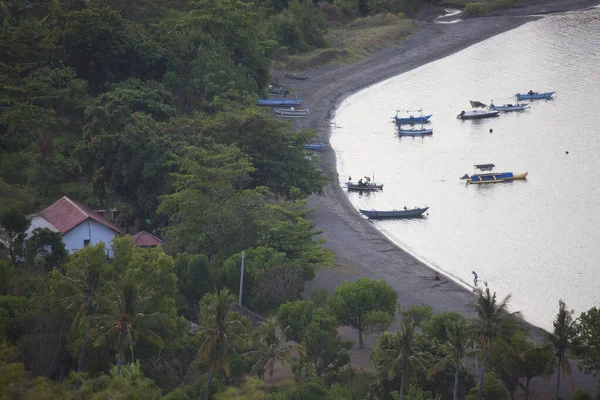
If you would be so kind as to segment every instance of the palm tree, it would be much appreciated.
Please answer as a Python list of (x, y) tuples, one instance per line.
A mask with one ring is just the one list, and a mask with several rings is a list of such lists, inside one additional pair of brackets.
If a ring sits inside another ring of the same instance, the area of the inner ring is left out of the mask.
[(93, 315), (98, 311), (99, 305), (99, 301), (104, 298), (100, 293), (98, 274), (92, 272), (88, 274), (83, 274), (82, 279), (69, 279), (76, 289), (78, 293), (74, 295), (65, 298), (64, 302), (67, 309), (76, 309), (77, 313), (74, 320), (74, 324), (86, 320), (86, 327), (78, 361), (76, 385), (76, 391), (79, 390), (81, 384), (80, 375), (83, 368), (83, 363), (89, 334), (92, 324)]
[(404, 389), (408, 379), (414, 375), (417, 369), (425, 369), (420, 362), (415, 356), (415, 325), (404, 320), (399, 331), (389, 333), (385, 333), (380, 336), (380, 341), (371, 356), (373, 362), (380, 367), (378, 368), (387, 375), (387, 379), (390, 380), (400, 375), (401, 379), (399, 394), (399, 399), (403, 400), (404, 396)]
[(254, 331), (253, 340), (253, 350), (246, 353), (243, 355), (256, 361), (251, 369), (262, 379), (265, 375), (272, 379), (276, 362), (278, 362), (286, 366), (290, 365), (293, 359), (293, 353), (295, 349), (301, 356), (306, 354), (304, 347), (294, 342), (283, 343), (281, 336), (277, 332), (277, 325), (275, 319), (271, 318), (266, 322), (262, 324)]
[(428, 371), (428, 378), (439, 372), (446, 370), (451, 365), (455, 371), (455, 375), (453, 395), (454, 400), (458, 400), (458, 394), (459, 372), (461, 367), (466, 367), (464, 359), (473, 354), (473, 350), (470, 349), (471, 339), (467, 336), (467, 332), (464, 321), (453, 321), (446, 329), (447, 341), (443, 345), (446, 356), (432, 368)]
[(486, 365), (488, 358), (490, 349), (495, 339), (500, 338), (508, 341), (515, 330), (517, 329), (516, 318), (520, 314), (517, 312), (509, 313), (507, 304), (510, 299), (510, 295), (506, 296), (503, 300), (498, 303), (496, 297), (496, 293), (492, 294), (486, 284), (485, 296), (481, 291), (474, 306), (477, 317), (472, 323), (471, 328), (472, 338), (483, 351), (482, 367), (479, 378), (479, 386), (477, 396), (477, 400), (481, 400), (483, 395), (483, 389)]
[(198, 353), (199, 358), (208, 362), (209, 370), (209, 377), (204, 399), (208, 400), (213, 375), (223, 370), (228, 378), (231, 374), (230, 355), (235, 351), (246, 346), (246, 328), (242, 319), (237, 312), (233, 312), (231, 304), (237, 300), (226, 287), (219, 291), (215, 289), (214, 294), (206, 294), (200, 302), (199, 321), (199, 331), (205, 340)]
[(559, 311), (553, 323), (553, 332), (547, 334), (547, 342), (554, 348), (557, 361), (557, 378), (555, 399), (558, 399), (560, 386), (561, 371), (566, 376), (572, 376), (569, 355), (581, 352), (584, 348), (583, 343), (579, 335), (579, 326), (577, 320), (573, 318), (574, 310), (568, 311), (565, 302), (561, 299), (559, 302)]
[(129, 348), (132, 363), (135, 362), (133, 349), (137, 340), (142, 339), (151, 342), (160, 348), (164, 347), (164, 341), (160, 336), (149, 328), (154, 325), (161, 316), (159, 312), (145, 313), (154, 291), (148, 287), (139, 286), (132, 282), (126, 282), (120, 287), (112, 286), (114, 298), (109, 302), (111, 313), (97, 316), (99, 326), (98, 330), (101, 335), (96, 342), (99, 343), (106, 340), (110, 336), (116, 336), (116, 347), (118, 355), (118, 361), (117, 374), (120, 375), (121, 367), (126, 349)]

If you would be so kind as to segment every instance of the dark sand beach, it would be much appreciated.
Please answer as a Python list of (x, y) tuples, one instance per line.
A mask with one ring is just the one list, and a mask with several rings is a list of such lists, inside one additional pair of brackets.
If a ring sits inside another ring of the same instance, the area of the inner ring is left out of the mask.
[[(325, 247), (335, 254), (339, 267), (318, 271), (315, 279), (306, 285), (307, 292), (314, 288), (326, 288), (332, 291), (340, 282), (356, 280), (361, 277), (382, 278), (398, 291), (398, 300), (402, 307), (426, 303), (437, 313), (443, 311), (456, 311), (468, 316), (473, 315), (470, 306), (475, 298), (474, 291), (443, 276), (440, 282), (432, 279), (435, 271), (390, 241), (353, 207), (338, 182), (335, 154), (330, 147), (320, 153), (322, 168), (330, 175), (331, 181), (322, 196), (309, 197), (308, 206), (315, 208), (309, 217), (326, 241)], [(329, 120), (342, 100), (351, 94), (369, 86), (457, 52), (474, 44), (538, 18), (532, 15), (585, 9), (598, 5), (598, 0), (538, 1), (524, 0), (524, 7), (505, 11), (501, 15), (470, 19), (454, 24), (438, 24), (430, 22), (420, 22), (417, 31), (399, 46), (380, 50), (363, 62), (342, 66), (324, 66), (304, 71), (311, 79), (303, 81), (286, 79), (279, 70), (272, 75), (281, 84), (299, 90), (310, 107), (312, 115), (295, 121), (297, 127), (314, 129), (327, 140), (335, 131)], [(369, 367), (368, 356), (376, 341), (376, 335), (365, 337), (365, 349), (353, 351), (352, 364), (356, 367)], [(551, 398), (555, 381), (537, 379), (532, 382), (534, 391), (541, 398)], [(576, 388), (596, 390), (596, 382), (576, 372), (577, 368), (573, 366)], [(529, 325), (532, 339), (538, 343), (542, 342), (544, 333), (542, 329)], [(345, 338), (356, 340), (356, 332), (345, 328), (341, 331)], [(570, 397), (570, 385), (565, 382), (563, 396)]]

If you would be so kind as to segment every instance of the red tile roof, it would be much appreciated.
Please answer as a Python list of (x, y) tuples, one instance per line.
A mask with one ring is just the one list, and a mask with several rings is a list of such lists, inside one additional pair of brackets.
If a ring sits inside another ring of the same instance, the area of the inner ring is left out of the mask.
[(115, 225), (93, 210), (74, 201), (65, 196), (60, 199), (39, 213), (45, 219), (53, 225), (63, 235), (71, 230), (86, 220), (90, 218), (99, 223), (121, 234), (120, 229)]
[(133, 236), (133, 242), (134, 246), (141, 247), (148, 247), (161, 246), (165, 243), (163, 241), (154, 235), (145, 231), (140, 231)]

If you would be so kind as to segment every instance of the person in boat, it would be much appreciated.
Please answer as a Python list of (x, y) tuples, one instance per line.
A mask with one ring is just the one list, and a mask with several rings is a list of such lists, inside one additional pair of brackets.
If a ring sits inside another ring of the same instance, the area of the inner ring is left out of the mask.
[(531, 89), (528, 93), (529, 95), (533, 95), (534, 93)]
[(437, 271), (435, 274), (434, 280), (435, 279), (437, 281), (441, 280), (440, 279), (440, 277)]
[(358, 185), (360, 186), (363, 186), (364, 184), (362, 178), (358, 181)]
[(472, 273), (474, 277), (474, 284), (477, 285), (478, 277), (477, 273), (474, 271), (472, 271)]
[(407, 210), (407, 208), (408, 207), (404, 206), (404, 210)]

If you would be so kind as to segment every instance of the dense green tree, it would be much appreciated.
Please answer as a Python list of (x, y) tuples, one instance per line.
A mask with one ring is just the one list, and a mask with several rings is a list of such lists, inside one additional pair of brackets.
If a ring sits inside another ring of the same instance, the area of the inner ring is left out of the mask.
[[(507, 392), (500, 380), (496, 376), (493, 372), (487, 372), (484, 378), (484, 382), (483, 399), (488, 400), (507, 400)], [(465, 398), (465, 400), (473, 400), (477, 399), (478, 394), (480, 385), (479, 387), (474, 387), (471, 391)]]
[(233, 246), (244, 248), (255, 235), (255, 222), (264, 210), (263, 195), (258, 191), (246, 189), (247, 174), (253, 170), (248, 160), (236, 147), (216, 145), (211, 148), (187, 147), (182, 155), (176, 157), (175, 162), (180, 172), (175, 174), (174, 193), (162, 196), (159, 212), (168, 216), (171, 222), (166, 231), (167, 240), (174, 249), (215, 255), (225, 252)]
[(13, 264), (17, 264), (24, 251), (24, 244), (26, 236), (26, 232), (31, 223), (26, 217), (21, 205), (17, 204), (14, 204), (0, 210), (0, 225), (3, 229), (5, 240), (0, 240), (0, 250), (9, 257)]
[(44, 271), (48, 272), (55, 268), (61, 267), (66, 261), (68, 257), (68, 253), (63, 242), (60, 234), (45, 228), (36, 228), (32, 233), (30, 238), (25, 241), (26, 255), (27, 262), (29, 266), (37, 265)]
[(600, 309), (596, 307), (593, 307), (586, 312), (581, 313), (579, 320), (580, 337), (586, 349), (581, 355), (579, 367), (583, 369), (586, 374), (592, 374), (597, 375), (600, 370)]
[(502, 301), (498, 302), (496, 298), (496, 292), (492, 295), (489, 288), (486, 286), (485, 292), (480, 292), (475, 303), (474, 308), (477, 316), (474, 320), (471, 326), (471, 332), (473, 340), (478, 344), (479, 348), (483, 351), (481, 369), (479, 379), (479, 385), (477, 393), (477, 400), (482, 400), (483, 397), (486, 372), (486, 366), (490, 352), (495, 341), (504, 339), (508, 341), (517, 328), (516, 318), (520, 314), (517, 312), (509, 312), (507, 304), (510, 299), (510, 295), (506, 296)]
[(416, 327), (421, 327), (430, 320), (433, 314), (431, 307), (425, 304), (420, 304), (422, 305), (412, 306), (405, 309), (398, 307), (399, 314), (401, 315), (403, 321), (411, 324)]
[(515, 332), (508, 342), (501, 340), (497, 340), (493, 345), (489, 360), (491, 368), (503, 383), (511, 398), (515, 399), (515, 390), (520, 386), (523, 390), (527, 399), (529, 395), (529, 382), (535, 377), (549, 374), (553, 371), (548, 368), (548, 364), (553, 360), (554, 356), (551, 349), (546, 346), (534, 346), (531, 342), (527, 340), (527, 334), (523, 329)]
[(538, 377), (542, 377), (554, 373), (554, 367), (549, 367), (549, 363), (553, 360), (554, 356), (552, 349), (544, 345), (535, 346), (525, 351), (518, 360), (520, 364), (519, 375), (517, 379), (517, 383), (521, 388), (525, 394), (525, 400), (529, 399), (530, 390), (529, 386), (532, 379)]
[(310, 322), (301, 332), (301, 344), (306, 348), (306, 356), (301, 364), (310, 366), (309, 370), (313, 372), (318, 376), (331, 376), (337, 373), (340, 369), (350, 362), (350, 355), (348, 351), (352, 348), (353, 341), (342, 340), (337, 330), (338, 324), (335, 318), (329, 315), (327, 311), (323, 309), (316, 309), (313, 314)]
[(199, 326), (199, 333), (205, 339), (198, 353), (198, 357), (208, 364), (209, 376), (203, 400), (208, 400), (210, 395), (212, 378), (216, 374), (223, 371), (226, 377), (231, 376), (231, 359), (233, 352), (247, 348), (248, 344), (247, 322), (236, 312), (232, 311), (231, 305), (236, 299), (227, 288), (204, 295), (200, 303), (200, 309), (198, 318)]
[(428, 337), (436, 339), (439, 343), (446, 343), (448, 339), (447, 335), (449, 328), (456, 323), (461, 324), (466, 324), (466, 319), (462, 314), (455, 312), (447, 312), (445, 311), (438, 314), (432, 315), (430, 319), (429, 319), (421, 325), (422, 332)]
[(288, 339), (300, 342), (302, 335), (302, 331), (309, 325), (313, 318), (317, 306), (313, 301), (296, 300), (298, 301), (288, 302), (283, 304), (278, 308), (277, 318), (282, 329)]
[(311, 2), (294, 0), (289, 2), (288, 8), (283, 12), (273, 17), (271, 22), (275, 37), (280, 46), (285, 46), (290, 53), (302, 52), (324, 46), (325, 42), (324, 36), (327, 31), (327, 27), (323, 15), (315, 11), (315, 5)]
[(359, 347), (363, 348), (363, 333), (381, 332), (388, 328), (393, 321), (396, 308), (397, 294), (394, 289), (381, 279), (377, 281), (365, 278), (360, 278), (356, 282), (350, 283), (343, 283), (337, 286), (330, 302), (331, 307), (339, 322), (342, 325), (350, 326), (358, 330), (359, 340)]
[(579, 325), (577, 320), (573, 318), (574, 310), (569, 311), (565, 302), (561, 299), (559, 302), (559, 310), (553, 323), (553, 331), (547, 334), (547, 343), (551, 345), (555, 352), (557, 377), (555, 399), (559, 400), (559, 395), (561, 374), (563, 375), (563, 379), (567, 377), (572, 377), (571, 370), (571, 361), (570, 356), (579, 354), (584, 348), (579, 332)]
[(198, 254), (180, 253), (175, 259), (175, 270), (177, 277), (177, 286), (185, 301), (183, 308), (184, 315), (190, 319), (194, 319), (198, 312), (198, 305), (200, 300), (204, 294), (209, 293), (214, 286), (215, 279), (211, 271), (211, 267), (207, 257), (202, 254)]

